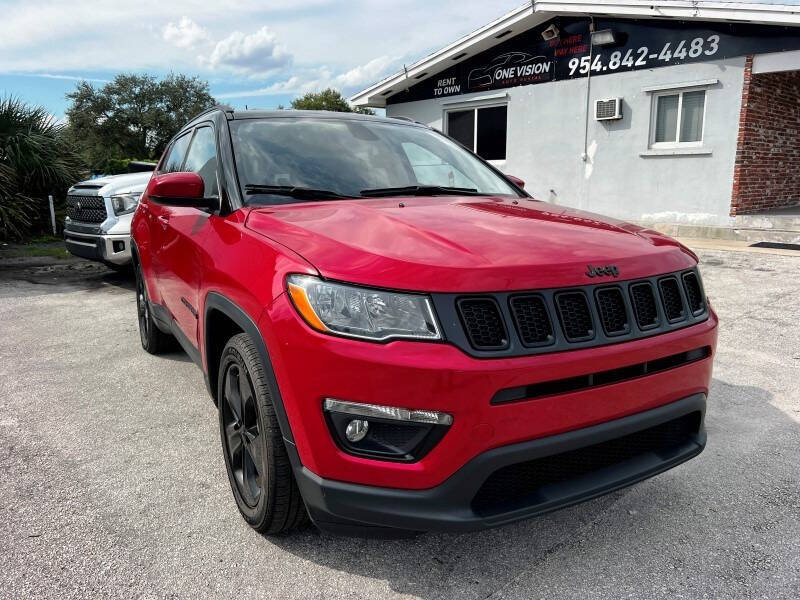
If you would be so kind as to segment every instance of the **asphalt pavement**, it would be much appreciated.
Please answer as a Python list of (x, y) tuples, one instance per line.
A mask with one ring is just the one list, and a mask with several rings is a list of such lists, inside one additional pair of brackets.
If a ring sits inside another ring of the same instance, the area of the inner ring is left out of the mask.
[(252, 531), (239, 516), (230, 493), (219, 442), (216, 414), (200, 373), (183, 353), (153, 358), (139, 344), (132, 279), (82, 261), (64, 261), (58, 265), (22, 263), (0, 265), (0, 597), (13, 598), (127, 597), (336, 598), (800, 598), (800, 252), (779, 254), (701, 250), (701, 268), (707, 291), (721, 319), (719, 346), (707, 415), (708, 447), (699, 458), (631, 488), (547, 516), (485, 532), (460, 535), (423, 535), (410, 540), (388, 541), (328, 537), (311, 528), (285, 537), (264, 537)]

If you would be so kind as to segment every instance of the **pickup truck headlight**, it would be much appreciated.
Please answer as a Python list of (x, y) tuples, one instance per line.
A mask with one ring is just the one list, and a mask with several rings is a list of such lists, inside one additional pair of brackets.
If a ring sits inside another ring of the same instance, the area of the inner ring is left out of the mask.
[(329, 282), (310, 276), (290, 275), (287, 282), (289, 294), (296, 308), (310, 326), (319, 331), (375, 341), (383, 341), (395, 338), (406, 338), (426, 340), (440, 340), (441, 335), (433, 310), (431, 301), (426, 295), (399, 293)]
[(132, 193), (130, 194), (126, 194), (116, 195), (111, 197), (112, 207), (117, 216), (133, 212), (136, 208), (142, 193)]

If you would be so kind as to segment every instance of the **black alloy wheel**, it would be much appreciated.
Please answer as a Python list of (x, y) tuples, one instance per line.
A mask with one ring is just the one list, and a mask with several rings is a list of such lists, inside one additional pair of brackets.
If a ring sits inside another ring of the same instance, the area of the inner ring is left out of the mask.
[(226, 370), (223, 386), (223, 397), (220, 407), (225, 437), (227, 458), (233, 472), (236, 485), (243, 500), (248, 507), (255, 508), (263, 493), (264, 467), (260, 426), (260, 417), (253, 387), (246, 372), (237, 363), (231, 363)]

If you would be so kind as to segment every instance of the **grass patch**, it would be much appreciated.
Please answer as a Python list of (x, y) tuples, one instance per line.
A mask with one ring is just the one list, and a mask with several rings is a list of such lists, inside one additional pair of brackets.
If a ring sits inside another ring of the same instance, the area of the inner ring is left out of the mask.
[(16, 245), (0, 246), (0, 258), (18, 258), (41, 257), (47, 257), (59, 259), (65, 259), (70, 256), (61, 240), (41, 243), (32, 243), (24, 245)]

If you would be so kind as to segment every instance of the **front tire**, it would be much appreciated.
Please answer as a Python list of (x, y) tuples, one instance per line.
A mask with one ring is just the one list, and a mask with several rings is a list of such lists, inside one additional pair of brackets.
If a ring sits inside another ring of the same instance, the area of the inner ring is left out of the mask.
[(269, 534), (285, 533), (302, 525), (307, 521), (307, 512), (294, 477), (277, 419), (265, 372), (255, 345), (247, 334), (241, 333), (231, 338), (223, 349), (219, 367), (218, 386), (219, 424), (225, 464), (233, 494), (240, 512), (249, 525), (260, 533)]

